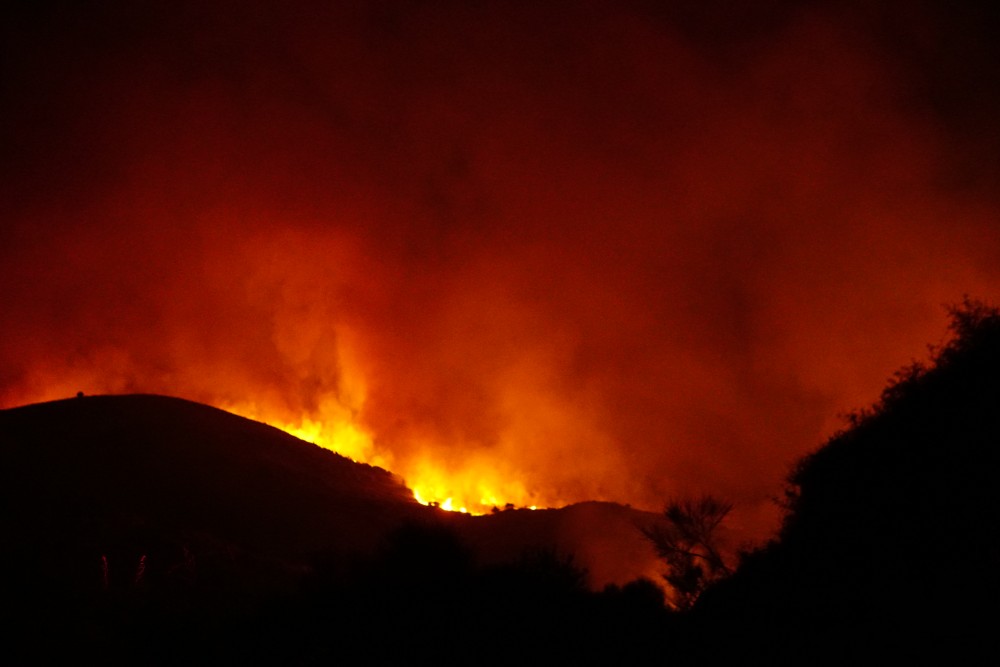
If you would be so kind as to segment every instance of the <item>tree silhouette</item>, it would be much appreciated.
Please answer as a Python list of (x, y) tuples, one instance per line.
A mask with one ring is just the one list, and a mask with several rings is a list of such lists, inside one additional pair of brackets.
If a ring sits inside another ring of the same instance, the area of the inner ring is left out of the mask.
[(708, 585), (731, 573), (731, 569), (726, 563), (719, 546), (718, 528), (731, 510), (732, 505), (709, 496), (704, 496), (696, 500), (686, 499), (669, 502), (663, 513), (664, 521), (642, 529), (645, 536), (649, 539), (669, 569), (663, 576), (672, 590), (672, 605), (679, 610), (689, 609)]

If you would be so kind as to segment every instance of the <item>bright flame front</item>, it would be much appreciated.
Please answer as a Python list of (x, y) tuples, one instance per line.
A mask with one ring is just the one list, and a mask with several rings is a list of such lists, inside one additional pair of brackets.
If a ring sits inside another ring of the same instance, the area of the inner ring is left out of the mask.
[(505, 476), (513, 474), (499, 468), (494, 461), (474, 456), (449, 469), (426, 457), (398, 459), (388, 453), (377, 451), (372, 434), (354, 422), (351, 411), (338, 404), (325, 405), (322, 418), (292, 421), (275, 417), (265, 409), (251, 404), (234, 404), (223, 406), (227, 411), (274, 426), (296, 437), (333, 451), (354, 461), (384, 468), (401, 476), (419, 503), (449, 511), (480, 515), (511, 507), (535, 509), (546, 504), (522, 484)]

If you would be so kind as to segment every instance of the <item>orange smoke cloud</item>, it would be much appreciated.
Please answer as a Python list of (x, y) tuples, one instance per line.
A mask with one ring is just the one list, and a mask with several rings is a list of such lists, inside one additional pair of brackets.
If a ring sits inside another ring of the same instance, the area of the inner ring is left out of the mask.
[(995, 104), (956, 71), (947, 90), (926, 62), (982, 62), (988, 31), (967, 35), (957, 58), (950, 37), (976, 21), (929, 5), (899, 7), (898, 22), (839, 3), (818, 3), (807, 11), (783, 3), (733, 17), (709, 9), (654, 10), (643, 3), (586, 3), (578, 7), (412, 6), (390, 2), (316, 7), (303, 15), (269, 2), (216, 10), (168, 5), (158, 9), (26, 10), (6, 27), (3, 196), (0, 401), (5, 406), (85, 392), (155, 392), (179, 395), (254, 416), (399, 473), (426, 498), (482, 510), (493, 504), (550, 505), (601, 498), (656, 509), (671, 495), (708, 491), (734, 499), (757, 530), (791, 460), (819, 444), (842, 412), (873, 400), (890, 373), (944, 334), (943, 305), (967, 293), (994, 299), (999, 292), (996, 169), (981, 160), (995, 133), (968, 141), (970, 110)]

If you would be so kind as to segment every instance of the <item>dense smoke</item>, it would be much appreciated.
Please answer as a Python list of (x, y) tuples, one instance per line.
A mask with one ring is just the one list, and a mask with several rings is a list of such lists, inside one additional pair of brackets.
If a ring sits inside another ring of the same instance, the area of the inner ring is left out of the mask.
[(944, 303), (1000, 294), (997, 168), (995, 14), (916, 3), (760, 3), (740, 12), (723, 3), (486, 3), (231, 3), (164, 3), (158, 8), (127, 3), (36, 4), (4, 19), (0, 258), (5, 286), (0, 318), (0, 406), (96, 392), (154, 392), (185, 396), (285, 424), (349, 423), (357, 457), (389, 466), (409, 479), (440, 477), (442, 495), (485, 475), (500, 480), (495, 500), (547, 504), (606, 498), (656, 510), (670, 496), (707, 491), (735, 500), (749, 526), (759, 527), (790, 463), (838, 427), (838, 415), (874, 400), (889, 375), (944, 335)]

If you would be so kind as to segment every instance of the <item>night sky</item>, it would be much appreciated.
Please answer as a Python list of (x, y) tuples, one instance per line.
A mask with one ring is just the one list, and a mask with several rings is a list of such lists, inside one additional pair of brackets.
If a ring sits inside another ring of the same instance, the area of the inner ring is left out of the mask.
[(967, 294), (996, 303), (1000, 288), (1000, 10), (946, 2), (712, 2), (32, 2), (0, 18), (0, 407), (85, 393), (155, 392), (195, 399), (281, 425), (311, 430), (356, 458), (385, 465), (433, 496), (545, 505), (604, 498), (656, 510), (671, 496), (710, 492), (733, 500), (751, 531), (766, 525), (789, 467), (843, 424), (842, 414), (873, 402), (892, 373), (945, 337), (945, 308)]

